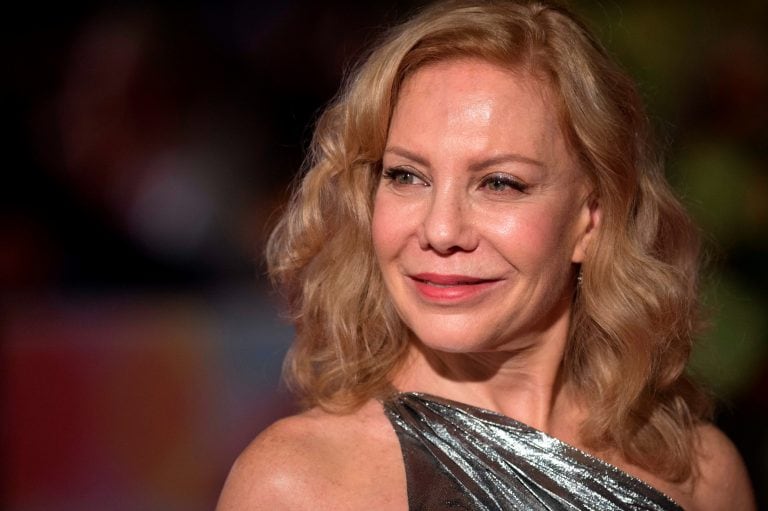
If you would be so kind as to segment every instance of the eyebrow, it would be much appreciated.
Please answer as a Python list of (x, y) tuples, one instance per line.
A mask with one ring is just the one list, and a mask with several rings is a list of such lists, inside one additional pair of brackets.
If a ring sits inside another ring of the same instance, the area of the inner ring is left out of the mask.
[[(523, 163), (543, 168), (545, 167), (544, 163), (538, 160), (516, 153), (503, 153), (471, 164), (469, 170), (474, 172), (483, 170), (489, 167), (504, 163), (513, 162)], [(387, 153), (392, 153), (410, 160), (420, 165), (429, 166), (428, 160), (421, 156), (413, 152), (399, 146), (388, 146), (384, 152)]]
[(406, 158), (420, 165), (427, 167), (429, 166), (429, 161), (417, 154), (408, 150), (398, 146), (389, 146), (385, 148), (384, 153), (392, 153), (399, 156)]

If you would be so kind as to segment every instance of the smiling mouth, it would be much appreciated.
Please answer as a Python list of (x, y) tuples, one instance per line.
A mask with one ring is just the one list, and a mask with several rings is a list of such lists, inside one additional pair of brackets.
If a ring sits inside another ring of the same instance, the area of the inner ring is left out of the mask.
[(429, 303), (447, 306), (467, 305), (473, 303), (492, 289), (503, 279), (492, 279), (473, 277), (462, 275), (448, 275), (428, 273), (408, 275), (414, 284), (413, 288), (423, 300)]
[(461, 275), (446, 275), (422, 273), (410, 276), (412, 279), (420, 283), (438, 287), (443, 287), (468, 286), (491, 283), (500, 280), (498, 279), (489, 279), (465, 276)]

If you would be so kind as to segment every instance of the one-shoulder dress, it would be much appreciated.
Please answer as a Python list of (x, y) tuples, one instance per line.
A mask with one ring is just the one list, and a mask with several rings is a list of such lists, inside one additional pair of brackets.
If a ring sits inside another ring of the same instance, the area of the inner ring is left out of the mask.
[(682, 510), (680, 506), (663, 493), (612, 465), (527, 425), (492, 411), (421, 393), (404, 392), (395, 394), (382, 402), (399, 440), (406, 471), (409, 510), (623, 510)]

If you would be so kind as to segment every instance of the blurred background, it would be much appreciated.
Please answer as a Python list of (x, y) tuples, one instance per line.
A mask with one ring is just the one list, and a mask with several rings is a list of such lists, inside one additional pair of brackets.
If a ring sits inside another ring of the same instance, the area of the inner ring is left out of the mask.
[[(104, 509), (117, 510), (211, 510), (233, 458), (265, 425), (295, 408), (279, 381), (280, 363), (292, 335), (266, 282), (261, 254), (266, 233), (302, 160), (318, 110), (329, 101), (348, 67), (379, 31), (413, 10), (421, 2), (208, 1), (178, 3), (112, 2), (13, 3), (3, 14), (5, 153), (0, 190), (0, 352), (2, 387), (2, 509), (17, 511)], [(745, 458), (762, 506), (768, 507), (768, 60), (768, 4), (762, 0), (604, 1), (571, 1), (640, 84), (669, 154), (669, 176), (707, 235), (709, 265), (704, 292), (712, 324), (697, 350), (691, 367), (719, 396), (718, 424), (733, 438)]]

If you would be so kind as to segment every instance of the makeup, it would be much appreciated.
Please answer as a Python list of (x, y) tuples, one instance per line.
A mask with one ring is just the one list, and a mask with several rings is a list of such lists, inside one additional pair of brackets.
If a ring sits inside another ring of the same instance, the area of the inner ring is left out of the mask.
[(497, 279), (485, 279), (462, 275), (447, 275), (431, 273), (420, 273), (415, 275), (408, 275), (414, 287), (422, 298), (426, 300), (447, 303), (465, 301), (474, 298), (496, 286), (501, 281)]

